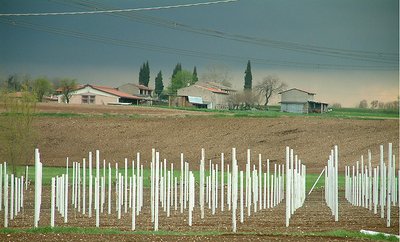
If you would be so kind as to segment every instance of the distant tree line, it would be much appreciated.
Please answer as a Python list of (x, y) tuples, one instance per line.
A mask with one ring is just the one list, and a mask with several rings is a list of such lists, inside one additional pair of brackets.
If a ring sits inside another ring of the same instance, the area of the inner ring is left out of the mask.
[[(365, 99), (361, 100), (356, 107), (356, 108), (367, 109), (373, 109), (392, 110), (399, 110), (399, 97), (398, 100), (386, 102), (384, 102), (377, 100), (375, 100), (371, 101), (368, 105), (368, 101)], [(340, 108), (343, 106), (339, 103), (334, 103), (329, 106), (332, 108)]]
[(363, 101), (362, 99), (358, 105), (358, 108), (362, 108), (379, 109), (394, 110), (398, 110), (399, 108), (399, 96), (398, 99), (394, 101), (384, 102), (377, 100), (372, 100), (368, 106), (368, 101), (364, 99)]
[(51, 80), (44, 76), (32, 78), (28, 75), (11, 74), (5, 79), (0, 81), (0, 88), (2, 92), (12, 93), (19, 92), (28, 92), (34, 95), (34, 96), (38, 102), (42, 102), (45, 96), (48, 96), (55, 93), (55, 90), (59, 89), (68, 103), (72, 92), (77, 86), (76, 80), (67, 78), (56, 78)]

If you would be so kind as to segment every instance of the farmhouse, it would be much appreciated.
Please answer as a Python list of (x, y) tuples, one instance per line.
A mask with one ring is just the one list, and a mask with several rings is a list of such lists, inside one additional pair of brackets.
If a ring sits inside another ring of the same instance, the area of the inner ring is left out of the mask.
[(153, 89), (149, 87), (140, 84), (128, 83), (127, 83), (116, 88), (120, 91), (133, 95), (143, 97), (152, 97)]
[(315, 93), (313, 93), (302, 90), (295, 88), (294, 88), (278, 93), (281, 94), (281, 112), (302, 113), (322, 113), (327, 111), (328, 104), (320, 102), (314, 101), (314, 97)]
[(201, 83), (196, 83), (190, 86), (178, 89), (176, 98), (170, 97), (169, 104), (171, 106), (194, 107), (213, 109), (228, 109), (228, 96), (232, 93), (237, 91), (221, 84), (213, 82), (203, 82)]
[[(85, 84), (87, 85), (80, 86), (73, 92), (69, 103), (74, 104), (94, 104), (98, 105), (121, 104), (139, 104), (144, 98), (137, 96), (125, 93), (115, 88), (105, 86), (101, 86), (93, 85)], [(58, 95), (58, 102), (60, 103), (64, 102), (62, 95)]]

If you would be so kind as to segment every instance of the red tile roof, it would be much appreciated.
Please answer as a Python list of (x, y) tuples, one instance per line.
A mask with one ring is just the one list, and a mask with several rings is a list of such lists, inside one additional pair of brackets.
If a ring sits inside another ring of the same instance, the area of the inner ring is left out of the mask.
[(131, 95), (120, 91), (115, 88), (110, 87), (106, 86), (100, 86), (87, 84), (83, 86), (81, 86), (77, 89), (76, 90), (82, 89), (88, 86), (94, 89), (110, 94), (120, 97), (131, 99), (136, 99), (140, 100), (143, 99), (143, 98), (136, 96)]
[(224, 94), (228, 94), (228, 92), (226, 91), (224, 91), (220, 89), (207, 86), (197, 85), (195, 86), (197, 86), (205, 89), (214, 93)]
[(139, 97), (138, 96), (134, 96), (120, 91), (115, 88), (105, 86), (87, 85), (86, 85), (98, 90), (114, 95), (120, 97), (132, 99), (143, 99)]
[(229, 94), (227, 92), (219, 89), (210, 87), (206, 87), (206, 89), (212, 92), (216, 93), (225, 94)]
[(153, 89), (144, 85), (138, 84), (133, 84), (136, 85), (139, 89), (153, 91)]

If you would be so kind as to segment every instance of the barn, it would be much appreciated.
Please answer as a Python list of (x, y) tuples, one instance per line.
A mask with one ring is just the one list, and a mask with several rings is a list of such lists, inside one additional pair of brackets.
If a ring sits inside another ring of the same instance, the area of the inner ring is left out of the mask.
[(217, 109), (228, 109), (228, 96), (236, 91), (219, 83), (211, 82), (199, 82), (187, 87), (182, 88), (177, 90), (177, 97), (170, 97), (169, 104), (171, 106), (196, 107), (200, 108)]
[(278, 93), (281, 94), (281, 112), (300, 113), (322, 113), (327, 111), (328, 103), (319, 102), (314, 100), (315, 93), (308, 92), (300, 89), (294, 88)]

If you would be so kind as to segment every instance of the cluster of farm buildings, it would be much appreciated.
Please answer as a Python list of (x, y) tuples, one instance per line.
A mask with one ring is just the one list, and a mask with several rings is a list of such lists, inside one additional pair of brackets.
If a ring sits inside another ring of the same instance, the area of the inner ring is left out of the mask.
[[(71, 97), (69, 103), (74, 104), (114, 105), (129, 105), (133, 104), (138, 105), (152, 105), (154, 101), (158, 100), (154, 94), (154, 89), (146, 86), (132, 83), (127, 83), (116, 88), (105, 86), (101, 86), (88, 84), (84, 85), (80, 85), (71, 93)], [(169, 96), (169, 105), (176, 107), (194, 107), (212, 109), (228, 109), (229, 105), (229, 96), (234, 94), (238, 91), (231, 88), (215, 82), (199, 82), (192, 85), (177, 90), (177, 96)], [(280, 103), (282, 112), (303, 113), (310, 113), (314, 112), (321, 113), (327, 111), (328, 103), (318, 102), (314, 100), (315, 93), (308, 92), (297, 88), (293, 88), (279, 93), (281, 97)], [(57, 101), (60, 103), (65, 102), (60, 89), (58, 89)]]

